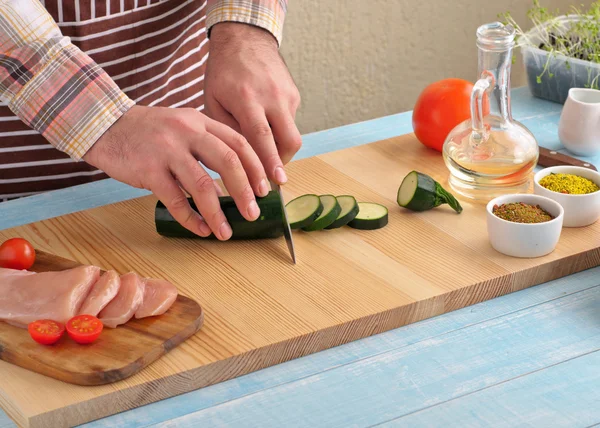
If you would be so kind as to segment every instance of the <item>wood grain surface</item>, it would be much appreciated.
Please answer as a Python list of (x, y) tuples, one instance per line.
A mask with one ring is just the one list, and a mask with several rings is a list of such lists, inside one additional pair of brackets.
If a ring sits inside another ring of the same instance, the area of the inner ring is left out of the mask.
[(414, 168), (429, 174), (445, 185), (447, 174), (440, 155), (423, 147), (410, 135), (293, 162), (288, 169), (290, 183), (283, 188), (287, 200), (304, 193), (353, 194), (358, 200), (382, 203), (389, 208), (390, 223), (384, 230), (360, 231), (348, 228), (312, 233), (294, 232), (298, 264), (290, 266), (284, 239), (255, 242), (218, 242), (162, 238), (155, 233), (153, 221), (154, 197), (147, 197), (60, 217), (0, 232), (0, 238), (23, 236), (40, 248), (83, 263), (91, 263), (120, 271), (133, 270), (145, 276), (163, 277), (177, 284), (181, 292), (200, 302), (206, 312), (206, 322), (201, 331), (141, 372), (118, 383), (94, 387), (83, 387), (62, 383), (5, 363), (0, 364), (0, 404), (19, 424), (45, 427), (77, 424), (245, 374), (252, 371), (433, 316), (595, 266), (600, 265), (600, 228), (597, 224), (581, 229), (565, 229), (558, 247), (551, 255), (537, 259), (513, 259), (493, 251), (487, 239), (484, 205), (462, 201), (465, 210), (459, 216), (446, 206), (422, 214), (402, 210), (395, 202), (397, 189), (404, 176)]
[[(163, 316), (134, 319), (116, 329), (105, 328), (99, 339), (92, 344), (84, 346), (76, 344), (65, 335), (58, 343), (50, 347), (39, 345), (31, 339), (26, 329), (19, 328), (0, 322), (0, 360), (5, 361), (62, 381), (79, 385), (101, 385), (122, 380), (138, 372), (197, 332), (203, 321), (203, 311), (199, 304), (190, 298), (179, 295), (169, 310)], [(56, 271), (77, 267), (79, 263), (47, 253), (38, 251), (36, 255), (36, 264), (30, 269), (35, 272)]]

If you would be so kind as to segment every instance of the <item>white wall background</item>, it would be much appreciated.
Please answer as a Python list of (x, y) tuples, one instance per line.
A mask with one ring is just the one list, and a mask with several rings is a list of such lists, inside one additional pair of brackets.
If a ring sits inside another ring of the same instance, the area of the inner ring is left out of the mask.
[[(457, 77), (475, 81), (477, 76), (477, 50), (475, 44), (475, 31), (479, 25), (498, 20), (498, 14), (510, 11), (524, 29), (529, 28), (525, 15), (533, 3), (529, 0), (289, 0), (289, 10), (285, 26), (282, 53), (300, 90), (303, 101), (297, 120), (301, 133), (305, 133), (410, 110), (421, 90), (429, 83), (447, 77)], [(560, 8), (560, 12), (568, 12), (572, 3), (567, 0), (541, 0), (542, 5), (552, 9)], [(513, 66), (513, 87), (524, 85), (523, 71), (519, 62)]]

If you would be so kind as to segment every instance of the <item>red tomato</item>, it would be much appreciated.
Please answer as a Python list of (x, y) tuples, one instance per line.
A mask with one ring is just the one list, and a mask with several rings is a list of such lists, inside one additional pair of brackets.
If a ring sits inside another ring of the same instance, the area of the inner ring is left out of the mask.
[(0, 247), (0, 267), (5, 268), (22, 270), (25, 269), (29, 269), (33, 264), (35, 260), (35, 251), (32, 245), (24, 239), (20, 238), (13, 238), (4, 242)]
[[(413, 111), (412, 122), (414, 131), (417, 138), (424, 145), (441, 152), (446, 137), (455, 126), (471, 117), (470, 110), (470, 99), (474, 84), (463, 79), (449, 78), (431, 84), (425, 88), (418, 98)], [(486, 96), (484, 103), (484, 114), (489, 114), (489, 105)]]
[(57, 342), (62, 336), (64, 334), (65, 328), (62, 324), (52, 320), (42, 319), (44, 320), (38, 320), (33, 322), (28, 325), (28, 330), (31, 337), (37, 342), (44, 345), (51, 345)]
[(94, 342), (99, 336), (103, 329), (103, 324), (99, 319), (91, 315), (80, 315), (72, 318), (66, 323), (66, 329), (69, 336), (76, 342), (82, 344), (88, 344)]

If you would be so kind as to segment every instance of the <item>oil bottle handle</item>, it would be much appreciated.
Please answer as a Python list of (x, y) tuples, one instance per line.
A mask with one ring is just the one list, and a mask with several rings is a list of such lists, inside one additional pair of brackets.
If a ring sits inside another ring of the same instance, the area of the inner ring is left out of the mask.
[(486, 72), (482, 73), (482, 77), (476, 82), (473, 88), (471, 96), (471, 105), (470, 103), (472, 127), (471, 140), (475, 145), (487, 140), (488, 134), (484, 124), (484, 117), (489, 111), (489, 98), (486, 96), (489, 89), (494, 87), (494, 78), (492, 73)]

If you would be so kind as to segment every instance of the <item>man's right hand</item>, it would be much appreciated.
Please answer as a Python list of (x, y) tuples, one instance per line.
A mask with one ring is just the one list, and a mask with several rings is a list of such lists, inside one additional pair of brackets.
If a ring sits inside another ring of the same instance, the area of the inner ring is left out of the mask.
[[(150, 190), (162, 201), (176, 220), (195, 234), (206, 237), (212, 231), (219, 240), (228, 240), (233, 233), (220, 207), (217, 188), (213, 180), (198, 162), (219, 173), (229, 193), (234, 199), (241, 214), (249, 221), (256, 220), (261, 215), (254, 195), (265, 196), (269, 192), (269, 187), (263, 165), (252, 148), (242, 136), (227, 126), (216, 121), (193, 109), (174, 109), (158, 107), (134, 106), (117, 121), (92, 147), (83, 158), (86, 162), (100, 169), (113, 178), (135, 187)], [(192, 209), (180, 185), (191, 195), (201, 215)]]

